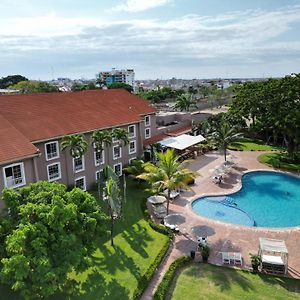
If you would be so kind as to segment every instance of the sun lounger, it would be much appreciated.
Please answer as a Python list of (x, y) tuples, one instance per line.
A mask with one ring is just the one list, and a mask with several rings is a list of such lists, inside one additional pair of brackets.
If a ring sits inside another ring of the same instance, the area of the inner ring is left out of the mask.
[[(170, 199), (174, 200), (177, 196), (179, 196), (180, 193), (178, 191), (174, 190), (172, 190), (170, 194)], [(164, 190), (164, 194), (167, 196), (168, 195), (168, 191), (166, 190)]]

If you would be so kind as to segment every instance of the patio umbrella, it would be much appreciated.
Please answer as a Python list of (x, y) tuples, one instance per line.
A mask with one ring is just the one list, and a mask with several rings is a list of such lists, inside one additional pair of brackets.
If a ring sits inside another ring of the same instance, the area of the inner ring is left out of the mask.
[(169, 227), (172, 226), (178, 226), (185, 222), (185, 217), (181, 214), (170, 214), (164, 218), (164, 222), (165, 226)]
[(148, 197), (148, 202), (150, 202), (152, 204), (161, 204), (165, 202), (166, 202), (166, 198), (163, 196), (159, 195), (156, 195)]
[(193, 226), (192, 229), (193, 234), (197, 237), (200, 236), (204, 237), (211, 236), (215, 234), (215, 230), (211, 227), (204, 225), (196, 225), (198, 226)]

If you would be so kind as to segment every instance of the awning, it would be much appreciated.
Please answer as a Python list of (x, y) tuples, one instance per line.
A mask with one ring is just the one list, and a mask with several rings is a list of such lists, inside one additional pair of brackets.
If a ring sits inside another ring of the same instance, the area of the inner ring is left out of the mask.
[(183, 150), (189, 147), (197, 144), (205, 140), (205, 138), (201, 135), (193, 136), (185, 134), (175, 137), (168, 138), (160, 142), (160, 144), (164, 147), (175, 148), (173, 149)]
[(259, 238), (260, 244), (260, 249), (263, 251), (273, 252), (282, 253), (288, 253), (285, 243), (283, 240), (279, 240), (264, 238)]

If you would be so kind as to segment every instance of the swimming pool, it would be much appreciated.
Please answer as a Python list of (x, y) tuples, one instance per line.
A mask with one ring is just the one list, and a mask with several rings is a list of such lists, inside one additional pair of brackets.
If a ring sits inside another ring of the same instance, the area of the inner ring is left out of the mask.
[(192, 204), (192, 209), (201, 216), (224, 222), (248, 226), (271, 227), (277, 228), (284, 227), (292, 227), (300, 225), (300, 179), (283, 173), (267, 171), (255, 171), (245, 174), (242, 178), (242, 187), (240, 191), (226, 196), (212, 196), (202, 197), (196, 200)]

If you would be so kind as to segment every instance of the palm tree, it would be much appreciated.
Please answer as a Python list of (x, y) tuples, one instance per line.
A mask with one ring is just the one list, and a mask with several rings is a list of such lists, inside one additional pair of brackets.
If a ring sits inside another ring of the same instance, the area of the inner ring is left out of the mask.
[(175, 105), (173, 107), (174, 109), (178, 109), (181, 111), (190, 111), (190, 108), (195, 107), (193, 108), (197, 108), (196, 102), (192, 100), (192, 98), (190, 94), (183, 94), (177, 97)]
[[(110, 131), (106, 130), (98, 130), (92, 133), (92, 142), (93, 146), (97, 152), (100, 152), (102, 156), (102, 154), (104, 150), (104, 146), (107, 147), (111, 145), (112, 143), (112, 135)], [(99, 197), (101, 198), (101, 187), (100, 176), (97, 181)], [(108, 158), (107, 156), (107, 160), (108, 162)]]
[(129, 143), (128, 132), (128, 131), (122, 128), (114, 128), (112, 131), (112, 137), (118, 140), (122, 143), (123, 143), (124, 146), (128, 144)]
[(122, 216), (122, 212), (123, 202), (125, 202), (126, 188), (125, 176), (124, 179), (124, 194), (122, 198), (122, 195), (120, 185), (119, 177), (113, 170), (110, 166), (105, 167), (106, 183), (104, 193), (105, 197), (104, 198), (107, 202), (108, 203), (109, 213), (111, 221), (111, 246), (115, 247), (114, 246), (114, 242), (113, 238), (114, 234), (114, 226), (115, 220), (116, 220)]
[(143, 179), (150, 183), (153, 192), (158, 193), (167, 192), (167, 215), (169, 212), (169, 207), (170, 197), (171, 191), (180, 188), (191, 190), (191, 188), (187, 184), (199, 174), (186, 168), (185, 167), (185, 162), (179, 163), (179, 156), (177, 156), (173, 150), (168, 149), (165, 153), (161, 152), (156, 154), (157, 156), (157, 160), (156, 165), (149, 162), (144, 165), (145, 172), (136, 177), (142, 179)]
[(137, 176), (145, 172), (144, 166), (145, 164), (144, 160), (140, 159), (134, 159), (129, 166), (123, 169), (125, 172), (126, 173), (130, 174), (131, 176), (139, 181), (140, 181), (140, 178), (137, 178)]
[[(68, 135), (63, 138), (61, 143), (60, 146), (62, 152), (68, 148), (69, 148), (69, 152), (72, 158), (82, 158), (82, 157), (86, 151), (88, 146), (88, 144), (85, 140), (83, 135), (81, 134), (75, 134), (71, 135)], [(74, 179), (75, 181), (75, 176)]]
[(224, 158), (226, 162), (226, 151), (229, 145), (236, 140), (242, 137), (242, 133), (237, 133), (237, 131), (235, 127), (230, 127), (229, 123), (223, 121), (220, 125), (215, 132), (213, 132), (210, 136), (219, 148), (223, 149), (224, 153)]

